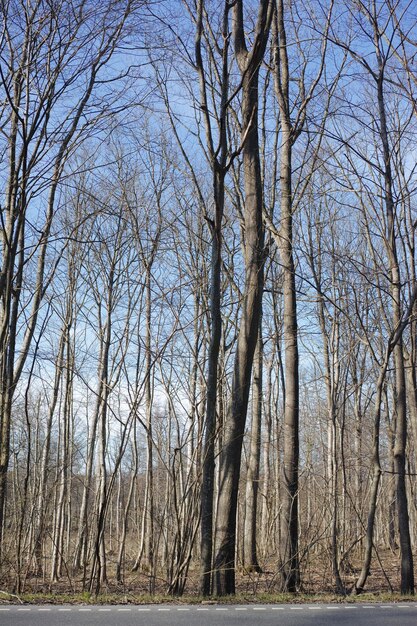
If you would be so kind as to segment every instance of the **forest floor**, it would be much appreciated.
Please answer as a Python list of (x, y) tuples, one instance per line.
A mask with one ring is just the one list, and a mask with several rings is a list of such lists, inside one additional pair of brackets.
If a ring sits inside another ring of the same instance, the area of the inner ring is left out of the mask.
[(123, 583), (116, 583), (112, 575), (111, 562), (108, 569), (109, 582), (102, 586), (98, 594), (82, 591), (88, 586), (81, 576), (64, 576), (57, 582), (52, 583), (45, 578), (26, 575), (20, 582), (21, 593), (16, 593), (16, 579), (6, 574), (0, 576), (0, 603), (8, 602), (37, 603), (147, 604), (168, 602), (194, 604), (203, 602), (250, 603), (376, 602), (417, 601), (417, 597), (399, 595), (400, 577), (399, 556), (386, 549), (375, 561), (366, 585), (366, 592), (358, 596), (350, 594), (360, 571), (360, 561), (341, 572), (346, 594), (335, 594), (331, 576), (331, 570), (328, 560), (318, 559), (305, 564), (302, 570), (302, 586), (300, 592), (293, 594), (283, 594), (278, 591), (278, 575), (271, 562), (262, 573), (246, 572), (241, 569), (237, 572), (236, 584), (237, 592), (235, 596), (208, 600), (201, 597), (198, 592), (199, 576), (198, 571), (189, 571), (185, 593), (180, 597), (167, 594), (167, 581), (162, 578), (154, 578), (145, 572), (127, 572)]

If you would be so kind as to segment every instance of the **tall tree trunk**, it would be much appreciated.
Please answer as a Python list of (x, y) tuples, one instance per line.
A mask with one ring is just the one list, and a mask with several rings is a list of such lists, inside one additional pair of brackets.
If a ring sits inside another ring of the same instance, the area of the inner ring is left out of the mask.
[(141, 529), (141, 537), (138, 555), (133, 567), (133, 571), (137, 571), (141, 565), (149, 572), (151, 584), (151, 590), (153, 587), (152, 583), (154, 572), (154, 505), (153, 436), (153, 422), (152, 418), (153, 406), (153, 369), (151, 347), (151, 335), (152, 331), (151, 322), (151, 278), (152, 260), (149, 262), (145, 261), (146, 278), (145, 278), (146, 312), (145, 351), (146, 366), (145, 379), (146, 430), (146, 466), (145, 489)]
[[(395, 403), (396, 421), (394, 452), (394, 464), (396, 480), (399, 534), (401, 554), (401, 594), (414, 593), (414, 573), (413, 558), (410, 534), (406, 481), (407, 408), (406, 401), (405, 361), (402, 334), (393, 348), (393, 356), (395, 371), (395, 384), (396, 392)], [(387, 222), (387, 233), (386, 240), (390, 269), (390, 283), (392, 303), (392, 313), (393, 329), (399, 329), (403, 321), (401, 279), (397, 248), (396, 224), (391, 163), (391, 157), (386, 116), (384, 93), (384, 76), (383, 61), (380, 54), (379, 47), (377, 47), (377, 54), (379, 70), (377, 85), (380, 131), (383, 151), (384, 169), (383, 173), (384, 179), (385, 203)], [(377, 33), (375, 39), (379, 42)]]
[(72, 303), (69, 298), (68, 303), (68, 313), (67, 324), (65, 330), (65, 350), (66, 354), (65, 363), (65, 384), (60, 438), (61, 442), (61, 466), (59, 470), (60, 479), (58, 483), (59, 487), (57, 501), (53, 539), (53, 547), (51, 561), (51, 581), (56, 582), (60, 579), (63, 558), (65, 523), (65, 507), (70, 483), (71, 461), (70, 451), (71, 449), (71, 420), (73, 401), (73, 375), (74, 370), (73, 351), (73, 346), (71, 340), (72, 318)]
[(246, 484), (245, 512), (244, 527), (243, 564), (246, 572), (261, 572), (257, 555), (257, 524), (258, 498), (260, 471), (261, 439), (262, 407), (263, 362), (262, 318), (260, 314), (260, 323), (256, 349), (254, 359), (252, 389), (252, 420), (250, 438), (250, 445)]
[(267, 369), (265, 397), (265, 415), (264, 419), (265, 425), (265, 430), (262, 457), (263, 457), (262, 501), (261, 517), (262, 523), (260, 535), (263, 556), (268, 555), (270, 548), (274, 546), (275, 533), (270, 534), (270, 525), (273, 518), (272, 505), (273, 507), (273, 500), (270, 487), (272, 479), (272, 460), (273, 456), (272, 441), (272, 417), (273, 413), (272, 406), (272, 397), (273, 393), (272, 384), (272, 375), (274, 364), (273, 354), (272, 354)]
[(299, 438), (299, 368), (297, 310), (293, 245), (292, 180), (292, 146), (294, 139), (290, 116), (288, 55), (284, 19), (284, 0), (278, 0), (274, 24), (276, 52), (276, 89), (281, 119), (280, 185), (281, 201), (281, 226), (279, 234), (279, 246), (282, 263), (284, 308), (285, 391), (282, 479), (281, 538), (280, 552), (281, 570), (281, 588), (286, 591), (296, 591), (299, 585), (298, 528), (298, 488)]
[(201, 563), (202, 569), (200, 586), (202, 595), (210, 595), (212, 588), (213, 519), (214, 493), (216, 418), (218, 364), (221, 335), (221, 225), (224, 197), (224, 176), (222, 176), (221, 184), (222, 190), (222, 200), (221, 207), (216, 201), (216, 221), (212, 231), (212, 268), (210, 298), (210, 316), (211, 322), (207, 385), (206, 410), (204, 428), (204, 442), (202, 454), (201, 516)]
[[(404, 359), (402, 341), (394, 348), (394, 356), (397, 398), (396, 399), (396, 426), (394, 450), (394, 465), (396, 478), (397, 496), (398, 522), (401, 557), (401, 594), (414, 594), (414, 571), (409, 522), (408, 503), (406, 485), (406, 458), (407, 424), (405, 379)], [(401, 318), (397, 318), (399, 324)]]
[(198, 0), (198, 9), (195, 51), (197, 69), (199, 74), (201, 107), (204, 113), (207, 145), (212, 172), (214, 208), (214, 218), (209, 220), (212, 241), (211, 246), (210, 309), (210, 340), (208, 356), (208, 367), (206, 391), (206, 404), (202, 458), (201, 515), (201, 533), (200, 537), (201, 563), (200, 590), (204, 596), (210, 595), (212, 588), (213, 525), (214, 501), (215, 457), (216, 416), (218, 389), (218, 365), (222, 330), (221, 307), (221, 262), (222, 224), (224, 208), (225, 190), (226, 162), (228, 145), (227, 132), (227, 120), (229, 73), (229, 14), (231, 6), (227, 0), (224, 4), (222, 27), (222, 61), (218, 131), (219, 138), (217, 150), (213, 143), (212, 122), (208, 111), (207, 92), (207, 82), (202, 52), (204, 0)]
[(244, 211), (245, 233), (244, 251), (245, 263), (245, 285), (231, 391), (231, 399), (224, 426), (223, 444), (220, 459), (220, 488), (216, 524), (216, 546), (214, 592), (219, 596), (235, 593), (235, 561), (237, 504), (242, 446), (246, 419), (253, 360), (257, 339), (262, 300), (264, 253), (263, 201), (258, 134), (258, 86), (259, 66), (265, 50), (270, 25), (269, 4), (267, 0), (261, 2), (255, 43), (251, 53), (246, 50), (243, 31), (242, 1), (237, 1), (234, 7), (235, 25), (235, 47), (242, 75), (242, 134), (245, 187), (245, 204)]

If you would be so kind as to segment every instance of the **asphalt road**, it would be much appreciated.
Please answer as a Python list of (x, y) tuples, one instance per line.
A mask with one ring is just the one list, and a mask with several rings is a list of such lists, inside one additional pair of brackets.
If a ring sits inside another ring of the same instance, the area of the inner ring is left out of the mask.
[(193, 626), (341, 626), (345, 625), (364, 626), (417, 626), (417, 603), (401, 603), (399, 604), (384, 604), (354, 605), (350, 604), (278, 605), (231, 605), (227, 606), (213, 605), (206, 606), (166, 605), (136, 606), (14, 606), (0, 606), (0, 626)]

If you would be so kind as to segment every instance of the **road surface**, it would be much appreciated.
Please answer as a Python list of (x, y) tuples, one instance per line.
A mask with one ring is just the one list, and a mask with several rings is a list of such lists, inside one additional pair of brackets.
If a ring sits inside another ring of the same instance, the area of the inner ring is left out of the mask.
[(417, 603), (356, 604), (248, 605), (201, 605), (95, 606), (0, 605), (0, 626), (183, 626), (342, 626), (346, 625), (363, 626), (417, 626)]

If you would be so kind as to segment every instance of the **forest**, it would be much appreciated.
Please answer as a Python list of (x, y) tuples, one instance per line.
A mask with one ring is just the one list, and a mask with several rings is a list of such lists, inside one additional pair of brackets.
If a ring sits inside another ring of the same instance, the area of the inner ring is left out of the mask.
[(413, 0), (96, 0), (1, 0), (0, 80), (0, 589), (18, 594), (40, 591), (100, 594), (104, 591), (213, 597), (262, 592), (359, 594), (368, 590), (414, 594), (414, 561), (417, 555), (417, 149), (417, 6)]

